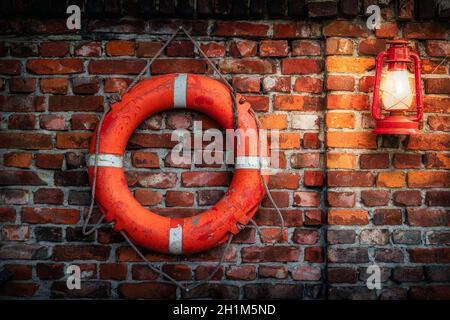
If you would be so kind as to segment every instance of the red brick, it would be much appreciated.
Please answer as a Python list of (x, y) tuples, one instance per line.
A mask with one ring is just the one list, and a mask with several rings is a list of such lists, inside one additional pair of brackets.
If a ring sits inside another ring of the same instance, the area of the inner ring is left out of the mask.
[(142, 187), (165, 188), (169, 188), (175, 186), (177, 180), (177, 176), (173, 173), (165, 172), (157, 172), (135, 171), (126, 171), (126, 177), (128, 186), (133, 187)]
[(277, 246), (275, 247), (271, 246), (263, 247), (249, 246), (241, 248), (241, 254), (243, 262), (291, 262), (298, 261), (300, 256), (300, 252), (298, 248), (293, 246)]
[(399, 30), (397, 24), (394, 22), (382, 22), (379, 29), (375, 29), (375, 33), (376, 37), (381, 38), (396, 38)]
[(290, 92), (291, 90), (291, 77), (280, 77), (268, 76), (270, 77), (265, 77), (263, 81), (263, 86), (264, 92)]
[(145, 206), (153, 206), (161, 203), (163, 198), (161, 193), (158, 191), (142, 189), (137, 189), (134, 195), (137, 201), (141, 204)]
[[(29, 200), (29, 198), (28, 191), (16, 189), (4, 189), (0, 191), (0, 195), (1, 203), (6, 205), (19, 204), (27, 204)], [(6, 218), (5, 222), (6, 222), (9, 214), (8, 211), (4, 211)], [(15, 212), (14, 209), (13, 212)]]
[(316, 266), (311, 266), (307, 265), (309, 266), (299, 266), (295, 267), (292, 271), (292, 277), (294, 280), (305, 281), (317, 281), (321, 279), (321, 268)]
[(421, 167), (422, 157), (420, 154), (395, 154), (393, 163), (396, 169), (397, 168), (403, 169), (414, 168), (419, 168)]
[(17, 264), (8, 264), (3, 266), (12, 274), (11, 280), (30, 280), (32, 276), (32, 267), (31, 265)]
[(323, 262), (323, 251), (321, 247), (306, 247), (304, 251), (304, 260), (313, 263), (319, 263)]
[(450, 263), (450, 248), (416, 248), (408, 250), (410, 257), (411, 262), (416, 263)]
[(0, 133), (0, 148), (14, 148), (35, 150), (46, 149), (52, 149), (52, 137), (46, 134), (28, 133), (2, 132), (4, 133)]
[(373, 221), (374, 225), (401, 225), (402, 223), (402, 211), (399, 209), (375, 209), (373, 215)]
[(4, 225), (1, 230), (1, 234), (3, 242), (4, 241), (28, 241), (30, 232), (29, 226), (25, 225)]
[(283, 132), (279, 134), (279, 149), (296, 149), (300, 148), (300, 134), (295, 132), (290, 133), (286, 132), (287, 133)]
[(283, 114), (267, 114), (269, 115), (259, 116), (259, 119), (261, 128), (266, 129), (280, 129), (278, 130), (286, 129), (288, 125), (288, 120), (287, 115)]
[(65, 56), (69, 54), (69, 43), (64, 41), (52, 41), (50, 42), (45, 42), (41, 44), (40, 51), (40, 55), (43, 57), (61, 57)]
[(409, 140), (407, 146), (408, 150), (450, 150), (450, 135), (446, 134), (427, 134), (423, 133), (423, 134), (412, 135)]
[(241, 280), (248, 281), (255, 280), (256, 278), (256, 267), (253, 265), (244, 265), (240, 266), (230, 266), (226, 272), (227, 278), (231, 280)]
[(389, 154), (385, 153), (378, 153), (374, 154), (362, 154), (360, 157), (359, 164), (360, 162), (360, 168), (365, 169), (377, 169), (388, 168), (389, 166)]
[(98, 78), (94, 77), (78, 77), (72, 79), (72, 87), (73, 93), (78, 94), (94, 94), (98, 92), (99, 90), (99, 82)]
[(232, 82), (233, 86), (237, 92), (258, 93), (260, 92), (260, 78), (256, 77), (233, 77), (233, 78)]
[(232, 57), (237, 58), (252, 57), (256, 55), (257, 51), (257, 43), (256, 41), (235, 39), (237, 40), (230, 41), (232, 42), (229, 45), (229, 52)]
[(50, 114), (40, 115), (40, 126), (42, 129), (51, 130), (67, 130), (66, 121), (65, 123), (65, 118), (62, 116)]
[(141, 282), (139, 283), (121, 283), (118, 288), (119, 296), (126, 299), (176, 299), (176, 287), (172, 284), (157, 282)]
[(168, 45), (166, 49), (166, 55), (170, 57), (192, 57), (194, 54), (194, 46), (192, 42), (190, 41), (174, 41)]
[(217, 23), (215, 34), (217, 36), (233, 37), (236, 36), (243, 37), (247, 36), (256, 37), (263, 37), (267, 36), (269, 29), (269, 25), (261, 23), (240, 22), (230, 21), (221, 21)]
[(80, 219), (80, 214), (79, 210), (72, 209), (54, 208), (39, 208), (24, 207), (22, 210), (22, 223), (39, 224), (49, 224), (47, 223), (56, 224), (76, 224)]
[(109, 280), (125, 280), (127, 277), (127, 264), (115, 263), (106, 263), (104, 264), (100, 264), (99, 269), (100, 279)]
[(107, 260), (110, 254), (110, 248), (106, 246), (100, 245), (57, 245), (53, 248), (53, 252), (52, 256), (53, 260), (58, 261), (86, 260), (96, 260), (103, 261)]
[(292, 168), (319, 168), (320, 166), (320, 154), (318, 153), (299, 153), (297, 154), (293, 154), (291, 158), (291, 164)]
[(224, 73), (231, 74), (268, 74), (275, 73), (275, 65), (273, 61), (269, 60), (257, 60), (249, 59), (231, 60), (228, 59), (224, 60), (219, 60), (219, 66), (220, 70)]
[(138, 41), (137, 44), (136, 56), (139, 57), (151, 57), (155, 56), (157, 52), (161, 49), (162, 45), (162, 43), (158, 41)]
[(358, 273), (357, 269), (353, 268), (328, 268), (327, 270), (328, 280), (332, 283), (356, 283), (358, 279)]
[(259, 267), (259, 277), (264, 278), (282, 279), (286, 279), (288, 276), (288, 272), (285, 266), (272, 266), (262, 265), (260, 266)]
[(355, 79), (351, 76), (345, 76), (327, 75), (326, 82), (326, 88), (327, 90), (348, 91), (353, 91), (355, 86)]
[(68, 85), (68, 79), (64, 78), (43, 78), (45, 79), (41, 79), (40, 84), (41, 92), (44, 93), (61, 94), (65, 94), (67, 93)]
[(99, 116), (98, 116), (94, 114), (73, 114), (71, 120), (71, 126), (72, 130), (94, 130), (96, 126), (99, 121)]
[(296, 95), (275, 95), (274, 100), (274, 108), (278, 110), (293, 111), (291, 110), (304, 111), (316, 111), (320, 110), (323, 104), (323, 99), (319, 97), (315, 97)]
[(393, 201), (394, 199), (394, 204), (398, 206), (420, 206), (422, 202), (422, 197), (420, 191), (409, 190), (407, 191), (396, 191), (394, 194)]
[(410, 298), (416, 300), (449, 300), (450, 298), (449, 291), (450, 293), (450, 286), (444, 285), (428, 285), (424, 286), (415, 286), (411, 287), (409, 295)]
[(185, 58), (187, 59), (175, 59), (177, 60), (169, 59), (158, 59), (152, 64), (151, 69), (152, 74), (182, 73), (197, 73), (202, 74), (206, 73), (207, 67), (206, 62), (202, 60), (195, 59), (191, 59)]
[(319, 238), (319, 235), (317, 230), (303, 229), (295, 229), (292, 239), (295, 243), (307, 245), (312, 245), (317, 243)]
[(7, 112), (40, 112), (45, 110), (45, 101), (44, 97), (29, 96), (21, 95), (12, 95), (10, 96), (6, 96), (3, 101), (3, 96), (0, 96), (0, 110)]
[(297, 21), (299, 22), (278, 23), (274, 23), (273, 28), (273, 37), (276, 38), (315, 38), (320, 36), (320, 25), (316, 24), (313, 24), (309, 22)]
[(324, 183), (324, 173), (321, 171), (313, 170), (315, 171), (310, 170), (306, 170), (305, 172), (304, 170), (304, 181), (303, 183), (305, 187), (319, 187), (323, 185)]
[(0, 185), (46, 185), (46, 182), (43, 181), (36, 172), (32, 171), (16, 170), (0, 170)]
[(167, 273), (168, 275), (177, 280), (191, 280), (192, 278), (192, 274), (191, 267), (187, 265), (183, 264), (179, 264), (175, 265), (176, 264), (172, 264), (168, 265), (165, 265), (162, 267), (163, 271)]
[(328, 191), (327, 194), (327, 201), (329, 206), (332, 207), (340, 207), (351, 208), (355, 206), (355, 193), (353, 192), (332, 192)]
[(108, 41), (105, 47), (107, 55), (110, 56), (133, 56), (135, 52), (135, 45), (134, 41), (118, 40), (111, 40), (113, 41)]
[(326, 54), (329, 55), (349, 55), (353, 54), (354, 49), (353, 47), (353, 43), (350, 39), (340, 38), (328, 38), (327, 37), (325, 47), (326, 45)]
[(441, 41), (429, 40), (431, 41), (426, 41), (426, 51), (429, 56), (438, 57), (444, 57), (450, 55), (450, 42), (448, 41)]
[(9, 282), (2, 286), (0, 290), (0, 296), (5, 297), (3, 296), (16, 297), (21, 297), (21, 298), (34, 296), (39, 287), (40, 286), (36, 283), (32, 283), (14, 282)]
[(49, 99), (49, 111), (103, 111), (103, 96), (50, 96)]
[(29, 168), (31, 164), (32, 159), (32, 155), (31, 153), (19, 152), (8, 152), (10, 153), (5, 153), (3, 157), (3, 164), (8, 167), (27, 168)]
[(36, 273), (39, 279), (44, 280), (51, 280), (60, 279), (64, 277), (65, 276), (64, 269), (64, 264), (60, 263), (38, 263), (36, 266)]
[(316, 41), (306, 40), (296, 40), (292, 41), (292, 55), (295, 56), (305, 56), (303, 55), (312, 56), (317, 56), (321, 54), (320, 43)]
[(450, 78), (427, 78), (429, 79), (425, 79), (425, 92), (428, 94), (450, 94)]
[(93, 42), (84, 42), (77, 44), (75, 48), (74, 53), (76, 56), (91, 57), (96, 57), (101, 56), (102, 53), (101, 42), (97, 42), (91, 41)]
[(353, 129), (355, 126), (355, 117), (354, 113), (348, 112), (327, 112), (326, 117), (326, 122), (327, 128), (349, 128)]
[(165, 198), (166, 202), (166, 206), (171, 207), (188, 207), (193, 206), (194, 202), (194, 195), (192, 192), (174, 191), (167, 191)]
[(14, 222), (16, 219), (16, 212), (14, 208), (1, 208), (0, 206), (0, 222)]
[(32, 60), (28, 60), (26, 66), (28, 72), (35, 74), (43, 75), (60, 74), (67, 74), (80, 73), (84, 71), (83, 61), (79, 59), (34, 59)]
[(307, 132), (303, 134), (303, 139), (302, 143), (304, 148), (309, 149), (319, 149), (321, 146), (321, 142), (319, 138), (319, 134), (314, 132)]
[(37, 204), (51, 204), (58, 205), (58, 204), (62, 205), (64, 201), (64, 194), (63, 190), (55, 188), (40, 188), (34, 192), (34, 203)]
[(326, 142), (328, 147), (337, 148), (345, 148), (368, 149), (377, 149), (377, 137), (375, 134), (368, 132), (328, 132), (326, 136)]
[(296, 58), (288, 58), (283, 60), (282, 59), (281, 70), (282, 74), (288, 74), (286, 75), (297, 74), (316, 74), (321, 73), (322, 67), (321, 61), (316, 59)]
[(326, 58), (326, 67), (328, 72), (345, 73), (358, 73), (356, 74), (364, 73), (374, 68), (375, 66), (375, 59), (366, 57), (330, 56)]
[[(140, 59), (125, 59), (117, 60), (109, 59), (107, 60), (91, 60), (89, 64), (88, 69), (91, 74), (139, 74), (146, 64), (144, 60)], [(152, 66), (152, 72), (159, 73), (153, 70), (157, 68), (155, 62)], [(162, 61), (161, 59), (157, 61)]]
[(441, 169), (439, 168), (446, 169), (450, 169), (450, 156), (446, 153), (427, 153), (425, 156), (424, 162), (426, 167), (429, 168), (434, 168)]
[(374, 83), (374, 79), (375, 80), (373, 76), (365, 76), (361, 78), (359, 82), (359, 90), (362, 92), (373, 92)]
[(137, 151), (132, 153), (131, 159), (134, 167), (145, 168), (159, 168), (159, 155), (155, 153), (151, 152), (145, 152)]
[(373, 186), (374, 181), (374, 177), (372, 173), (368, 171), (329, 171), (327, 175), (328, 186), (333, 187), (346, 187), (344, 186), (353, 187), (369, 187)]
[(430, 22), (414, 22), (406, 23), (403, 31), (404, 35), (407, 39), (427, 39), (425, 40), (434, 39), (445, 39), (447, 30), (444, 26), (438, 23)]
[(294, 206), (309, 207), (316, 207), (320, 205), (320, 194), (317, 192), (311, 192), (307, 191), (309, 192), (294, 192), (294, 203), (293, 201)]
[(299, 77), (301, 78), (297, 78), (294, 87), (294, 91), (300, 92), (317, 93), (321, 93), (323, 88), (323, 81), (320, 79), (315, 78), (311, 77)]
[(0, 60), (0, 74), (5, 75), (19, 75), (21, 72), (21, 68), (22, 70), (21, 64), (19, 60)]
[(14, 114), (9, 117), (8, 122), (8, 129), (27, 130), (31, 130), (35, 129), (36, 123), (36, 116), (32, 114)]
[(230, 176), (227, 172), (207, 171), (194, 171), (190, 172), (183, 172), (181, 176), (182, 181), (182, 185), (186, 187), (211, 186), (227, 186), (230, 181)]
[(35, 157), (35, 165), (40, 168), (47, 169), (61, 169), (63, 164), (64, 156), (65, 155), (59, 154), (36, 154)]
[(381, 52), (386, 50), (386, 41), (382, 39), (365, 39), (360, 41), (359, 46), (359, 53), (362, 55), (377, 55)]
[(419, 172), (408, 171), (407, 182), (409, 187), (418, 188), (434, 188), (432, 187), (445, 188), (450, 187), (450, 172), (430, 171), (417, 171)]
[(426, 204), (429, 206), (450, 206), (450, 192), (448, 191), (431, 191), (426, 193)]
[(407, 221), (409, 225), (414, 226), (432, 227), (435, 226), (447, 226), (449, 222), (449, 213), (444, 210), (439, 209), (421, 208), (409, 208), (406, 210), (407, 214)]
[(428, 126), (429, 126), (431, 130), (438, 131), (445, 131), (449, 132), (450, 130), (450, 116), (432, 116), (430, 115), (427, 120)]
[(283, 57), (288, 55), (288, 49), (289, 49), (287, 41), (283, 40), (263, 40), (265, 41), (261, 41), (259, 49), (260, 55), (260, 56), (265, 57)]
[(10, 79), (10, 92), (13, 93), (33, 93), (35, 90), (36, 79), (32, 78), (14, 78)]
[(92, 133), (88, 133), (80, 132), (75, 133), (69, 132), (71, 133), (58, 133), (56, 137), (56, 147), (60, 149), (86, 149), (88, 148), (90, 139), (92, 135)]
[(225, 47), (224, 43), (220, 42), (207, 42), (209, 43), (204, 43), (200, 44), (200, 46), (201, 50), (205, 53), (207, 57), (213, 58), (224, 57), (225, 55)]
[(365, 110), (369, 109), (369, 105), (368, 96), (364, 94), (327, 94), (327, 109), (342, 109), (361, 110)]
[(361, 192), (361, 199), (362, 203), (366, 206), (380, 206), (387, 205), (389, 201), (390, 195), (388, 191), (382, 190), (364, 190), (362, 191)]
[(328, 223), (332, 225), (364, 225), (368, 224), (368, 212), (365, 210), (331, 209), (328, 213)]
[(363, 37), (367, 36), (366, 28), (362, 24), (358, 24), (354, 22), (350, 21), (339, 20), (335, 20), (327, 24), (323, 29), (323, 34), (328, 37), (330, 36), (357, 37)]
[(425, 96), (424, 99), (424, 112), (448, 113), (450, 112), (450, 98), (445, 97), (441, 97)]

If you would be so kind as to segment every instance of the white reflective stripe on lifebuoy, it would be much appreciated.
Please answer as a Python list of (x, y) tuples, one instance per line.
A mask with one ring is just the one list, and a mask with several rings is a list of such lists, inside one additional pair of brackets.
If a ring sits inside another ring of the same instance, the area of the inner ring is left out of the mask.
[[(123, 166), (123, 156), (119, 155), (111, 154), (98, 154), (97, 157), (97, 166), (100, 167), (111, 167), (122, 168)], [(95, 166), (95, 155), (90, 153), (88, 161), (88, 166)]]
[(187, 83), (187, 74), (178, 74), (174, 82), (174, 108), (186, 108)]
[(183, 226), (179, 225), (175, 228), (170, 228), (169, 231), (169, 252), (173, 254), (181, 254), (182, 252), (182, 244), (183, 232), (182, 227)]
[[(235, 165), (235, 169), (260, 169), (260, 157), (258, 156), (239, 156), (237, 157), (236, 158)], [(262, 157), (262, 168), (264, 169), (269, 168), (270, 161), (270, 157)]]

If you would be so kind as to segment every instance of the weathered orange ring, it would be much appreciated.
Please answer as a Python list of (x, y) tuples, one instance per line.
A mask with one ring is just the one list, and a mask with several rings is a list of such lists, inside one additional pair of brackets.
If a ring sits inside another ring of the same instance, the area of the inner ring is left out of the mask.
[[(236, 166), (230, 186), (224, 197), (210, 209), (195, 216), (183, 218), (174, 218), (164, 217), (150, 211), (140, 205), (128, 188), (121, 162), (128, 140), (137, 126), (148, 117), (156, 113), (174, 108), (185, 107), (205, 114), (214, 119), (225, 129), (233, 129), (233, 116), (232, 99), (229, 89), (221, 82), (204, 76), (189, 74), (170, 74), (148, 78), (140, 82), (128, 93), (124, 94), (121, 101), (113, 104), (110, 112), (106, 115), (101, 129), (97, 165), (97, 183), (95, 198), (98, 206), (108, 222), (115, 221), (114, 230), (119, 231), (123, 230), (136, 244), (161, 253), (182, 254), (189, 254), (209, 249), (227, 240), (231, 234), (239, 233), (238, 223), (246, 224), (256, 211), (265, 194), (259, 168), (245, 165), (246, 159), (259, 160), (259, 147), (257, 152), (247, 149), (241, 155), (237, 155), (245, 164)], [(249, 129), (258, 130), (255, 120), (249, 112), (250, 105), (246, 102), (237, 104), (238, 120), (238, 128), (242, 130)], [(89, 176), (92, 185), (93, 170), (96, 139), (95, 133), (90, 146)], [(263, 175), (267, 182), (268, 175)]]

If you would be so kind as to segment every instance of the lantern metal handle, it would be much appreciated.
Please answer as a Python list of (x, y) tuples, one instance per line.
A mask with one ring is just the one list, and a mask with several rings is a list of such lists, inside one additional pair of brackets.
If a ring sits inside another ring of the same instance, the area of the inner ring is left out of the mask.
[(423, 96), (421, 86), (421, 71), (420, 60), (419, 56), (415, 53), (411, 52), (410, 55), (414, 62), (415, 85), (416, 97), (416, 116), (410, 118), (411, 120), (416, 121), (420, 121), (423, 117)]
[(386, 57), (388, 52), (384, 51), (378, 54), (376, 61), (375, 80), (373, 93), (372, 104), (372, 117), (376, 120), (381, 120), (385, 118), (382, 116), (381, 107), (379, 104), (379, 94), (380, 88), (381, 74), (383, 63), (383, 61)]

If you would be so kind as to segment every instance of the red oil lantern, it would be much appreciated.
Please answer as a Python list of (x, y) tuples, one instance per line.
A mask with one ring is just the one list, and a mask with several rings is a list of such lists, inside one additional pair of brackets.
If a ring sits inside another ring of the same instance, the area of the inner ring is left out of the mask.
[[(386, 42), (390, 45), (387, 50), (378, 54), (376, 62), (376, 68), (372, 107), (372, 116), (376, 121), (374, 133), (381, 134), (414, 134), (419, 132), (419, 123), (423, 116), (423, 103), (421, 83), (420, 60), (418, 55), (410, 51), (405, 40), (395, 40)], [(408, 69), (408, 63), (414, 62), (414, 75), (415, 99), (410, 80), (410, 73)], [(415, 100), (415, 110), (412, 110), (413, 100)], [(383, 69), (383, 63), (385, 59), (387, 66)], [(411, 111), (415, 111), (415, 115), (410, 115)]]

